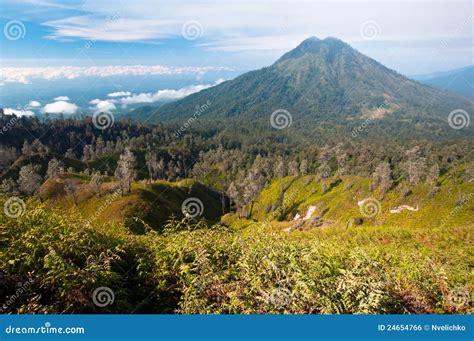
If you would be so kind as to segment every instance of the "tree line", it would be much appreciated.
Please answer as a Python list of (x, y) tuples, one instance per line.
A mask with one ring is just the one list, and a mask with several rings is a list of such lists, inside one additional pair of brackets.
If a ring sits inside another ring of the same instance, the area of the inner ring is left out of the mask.
[[(187, 178), (193, 178), (230, 196), (238, 209), (252, 205), (265, 185), (275, 177), (315, 175), (325, 191), (329, 185), (326, 180), (332, 176), (355, 175), (373, 178), (372, 186), (386, 192), (399, 183), (405, 181), (413, 186), (424, 180), (434, 188), (440, 175), (448, 173), (457, 181), (470, 181), (474, 179), (473, 142), (467, 139), (447, 141), (413, 140), (393, 141), (370, 139), (345, 139), (327, 136), (320, 141), (312, 136), (296, 136), (280, 134), (257, 125), (243, 124), (238, 127), (206, 122), (176, 138), (174, 124), (142, 124), (125, 121), (117, 122), (107, 130), (95, 129), (89, 119), (63, 119), (40, 121), (36, 118), (22, 117), (0, 137), (1, 192), (37, 195), (45, 179), (61, 177), (65, 174), (79, 173), (87, 176), (95, 192), (100, 195), (102, 183), (107, 179), (114, 178), (123, 194), (129, 193), (133, 180), (153, 181), (158, 180), (177, 181)], [(74, 182), (70, 180), (65, 189), (71, 194), (75, 193)], [(9, 116), (0, 114), (0, 120), (4, 123), (12, 121)]]

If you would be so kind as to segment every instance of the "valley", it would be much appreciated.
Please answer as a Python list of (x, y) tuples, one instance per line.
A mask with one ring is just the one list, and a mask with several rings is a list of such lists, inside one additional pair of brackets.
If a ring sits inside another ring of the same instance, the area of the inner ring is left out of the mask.
[[(63, 116), (18, 116), (1, 109), (0, 164), (0, 298), (2, 313), (63, 314), (79, 313), (168, 314), (472, 314), (474, 198), (474, 132), (469, 115), (474, 109), (473, 99), (417, 83), (369, 58), (339, 39), (309, 37), (268, 67), (249, 72), (157, 107), (147, 105), (118, 116), (107, 110), (90, 115)], [(103, 305), (94, 293), (104, 288), (112, 300)], [(23, 294), (13, 301), (19, 283), (29, 283)]]

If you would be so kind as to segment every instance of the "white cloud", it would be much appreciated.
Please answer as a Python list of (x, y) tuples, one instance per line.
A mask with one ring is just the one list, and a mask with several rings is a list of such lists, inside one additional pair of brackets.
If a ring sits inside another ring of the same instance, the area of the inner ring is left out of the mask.
[(215, 85), (219, 84), (225, 80), (220, 79), (213, 84), (194, 85), (174, 90), (176, 89), (166, 89), (160, 90), (154, 93), (145, 93), (135, 94), (131, 96), (125, 97), (120, 99), (120, 102), (124, 108), (125, 107), (130, 104), (145, 103), (151, 103), (159, 101), (174, 100), (182, 98), (191, 94), (208, 88)]
[[(472, 64), (472, 0), (391, 0), (387, 1), (371, 0), (299, 0), (295, 1), (247, 0), (232, 1), (198, 0), (162, 1), (158, 0), (116, 1), (69, 1), (65, 6), (61, 0), (7, 0), (15, 5), (13, 11), (7, 6), (5, 17), (20, 17), (25, 21), (46, 26), (47, 32), (51, 32), (47, 38), (60, 41), (83, 41), (83, 53), (88, 55), (87, 47), (97, 41), (140, 42), (162, 45), (156, 50), (146, 46), (143, 54), (137, 52), (141, 45), (134, 45), (136, 56), (149, 55), (164, 58), (169, 46), (173, 51), (179, 39), (199, 57), (202, 49), (222, 52), (222, 61), (235, 62), (230, 57), (245, 61), (247, 69), (260, 59), (257, 65), (263, 66), (298, 44), (303, 39), (313, 35), (322, 38), (329, 36), (337, 37), (349, 43), (364, 53), (388, 66), (406, 73), (420, 72), (424, 69), (447, 69)], [(201, 38), (186, 42), (182, 35), (183, 24), (196, 20), (202, 27)], [(368, 21), (375, 21), (380, 29), (376, 39), (368, 41), (361, 36), (361, 25)], [(15, 71), (13, 76), (9, 70), (6, 76), (0, 76), (0, 86), (5, 80), (27, 83), (32, 79), (27, 70), (25, 74)], [(41, 76), (53, 79), (65, 76), (52, 70)], [(66, 77), (74, 78), (82, 75), (67, 71)], [(107, 47), (93, 46), (98, 50)], [(133, 46), (125, 46), (124, 52)], [(428, 48), (422, 47), (424, 43), (429, 44)], [(17, 61), (12, 59), (11, 65)]]
[(34, 112), (29, 110), (20, 110), (9, 108), (4, 108), (4, 114), (7, 115), (13, 115), (13, 114), (20, 117), (23, 116), (33, 116), (34, 114)]
[(45, 22), (43, 25), (54, 28), (54, 32), (48, 37), (54, 39), (62, 39), (79, 38), (93, 42), (98, 41), (122, 41), (153, 40), (173, 37), (177, 31), (181, 29), (182, 23), (176, 19), (170, 20), (163, 18), (160, 20), (133, 18), (122, 16), (122, 11), (115, 11), (120, 13), (110, 16), (96, 15), (94, 14), (69, 17), (62, 19)]
[(208, 72), (215, 71), (234, 71), (233, 69), (225, 67), (170, 67), (158, 65), (134, 65), (130, 66), (102, 66), (86, 67), (70, 66), (48, 67), (6, 67), (0, 68), (0, 81), (7, 82), (14, 82), (28, 84), (33, 79), (55, 80), (60, 79), (74, 79), (82, 77), (100, 77), (123, 76), (167, 75), (184, 75), (188, 74), (195, 75), (202, 75)]
[(69, 97), (67, 96), (59, 96), (55, 98), (54, 97), (54, 101), (69, 101)]
[(59, 113), (68, 114), (73, 114), (77, 112), (78, 108), (78, 106), (72, 103), (71, 103), (64, 101), (57, 101), (52, 103), (46, 104), (42, 110), (44, 113), (48, 113), (61, 114)]
[(28, 105), (31, 108), (36, 108), (41, 106), (41, 103), (37, 101), (33, 101), (35, 100), (31, 101), (30, 101)]
[(109, 97), (121, 97), (130, 96), (131, 94), (131, 92), (127, 91), (120, 91), (118, 92), (109, 93), (108, 96)]
[(111, 112), (111, 111), (116, 109), (115, 103), (114, 105), (115, 100), (105, 100), (95, 99), (89, 102), (89, 103), (95, 106), (91, 108), (95, 113), (104, 112)]
[[(305, 37), (315, 35), (319, 37), (334, 36), (352, 42), (363, 40), (360, 34), (360, 25), (367, 20), (375, 20), (381, 27), (380, 40), (393, 40), (404, 41), (412, 39), (424, 40), (428, 36), (440, 38), (448, 36), (455, 37), (472, 37), (472, 4), (470, 0), (448, 2), (440, 1), (425, 1), (399, 0), (383, 2), (373, 0), (313, 1), (315, 0), (283, 1), (255, 0), (251, 1), (225, 1), (219, 2), (204, 0), (198, 1), (184, 0), (177, 2), (159, 2), (159, 11), (151, 11), (149, 6), (158, 5), (155, 1), (120, 2), (120, 7), (113, 1), (89, 1), (81, 5), (81, 10), (86, 15), (63, 17), (58, 20), (52, 20), (42, 23), (53, 30), (50, 39), (74, 39), (110, 41), (142, 41), (161, 42), (169, 38), (181, 37), (183, 23), (190, 21), (197, 21), (203, 26), (202, 39), (199, 43), (206, 42), (216, 49), (229, 50), (229, 40), (259, 39), (262, 43), (257, 46), (261, 49), (267, 46), (274, 50), (274, 40), (283, 35), (293, 35)], [(234, 47), (242, 46), (243, 50), (248, 50), (248, 42)], [(282, 51), (289, 47), (282, 45)], [(419, 13), (423, 13), (422, 21)]]

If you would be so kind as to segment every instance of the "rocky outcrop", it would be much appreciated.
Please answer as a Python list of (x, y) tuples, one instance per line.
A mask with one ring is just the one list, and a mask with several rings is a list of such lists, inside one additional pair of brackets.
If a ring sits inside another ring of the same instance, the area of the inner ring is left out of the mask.
[(419, 209), (418, 205), (415, 207), (414, 207), (407, 205), (402, 205), (397, 207), (389, 210), (390, 213), (400, 213), (405, 210), (414, 211), (418, 211)]
[(304, 217), (298, 212), (292, 220), (297, 222), (285, 230), (287, 232), (291, 232), (297, 230), (303, 230), (305, 227), (310, 228), (314, 228), (323, 226), (324, 222), (320, 216), (314, 216), (317, 207), (316, 205), (312, 205), (308, 207), (308, 208)]

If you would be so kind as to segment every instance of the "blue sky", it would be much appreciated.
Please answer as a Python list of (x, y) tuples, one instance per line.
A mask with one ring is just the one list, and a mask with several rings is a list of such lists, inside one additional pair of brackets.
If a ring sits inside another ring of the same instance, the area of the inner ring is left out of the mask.
[[(81, 78), (94, 77), (113, 84), (106, 88), (96, 89), (92, 95), (106, 96), (109, 91), (121, 90), (133, 92), (147, 90), (153, 94), (166, 88), (145, 89), (125, 88), (131, 84), (122, 84), (123, 79), (138, 77), (134, 83), (139, 84), (139, 77), (150, 77), (149, 82), (176, 78), (176, 82), (162, 84), (175, 90), (192, 86), (209, 85), (221, 78), (231, 78), (240, 73), (268, 65), (309, 36), (325, 37), (334, 36), (346, 41), (362, 52), (403, 74), (413, 75), (457, 68), (472, 64), (473, 54), (473, 3), (469, 1), (274, 1), (267, 0), (215, 1), (175, 1), (71, 0), (67, 1), (45, 0), (0, 0), (0, 23), (3, 28), (0, 47), (1, 65), (0, 85), (4, 94), (0, 99), (0, 105), (4, 105), (8, 94), (23, 93), (22, 85), (27, 86), (34, 98), (44, 100), (35, 88), (46, 81), (51, 83), (50, 97), (59, 95), (54, 86), (63, 87), (64, 81), (79, 82)], [(24, 97), (13, 104), (25, 102)]]

